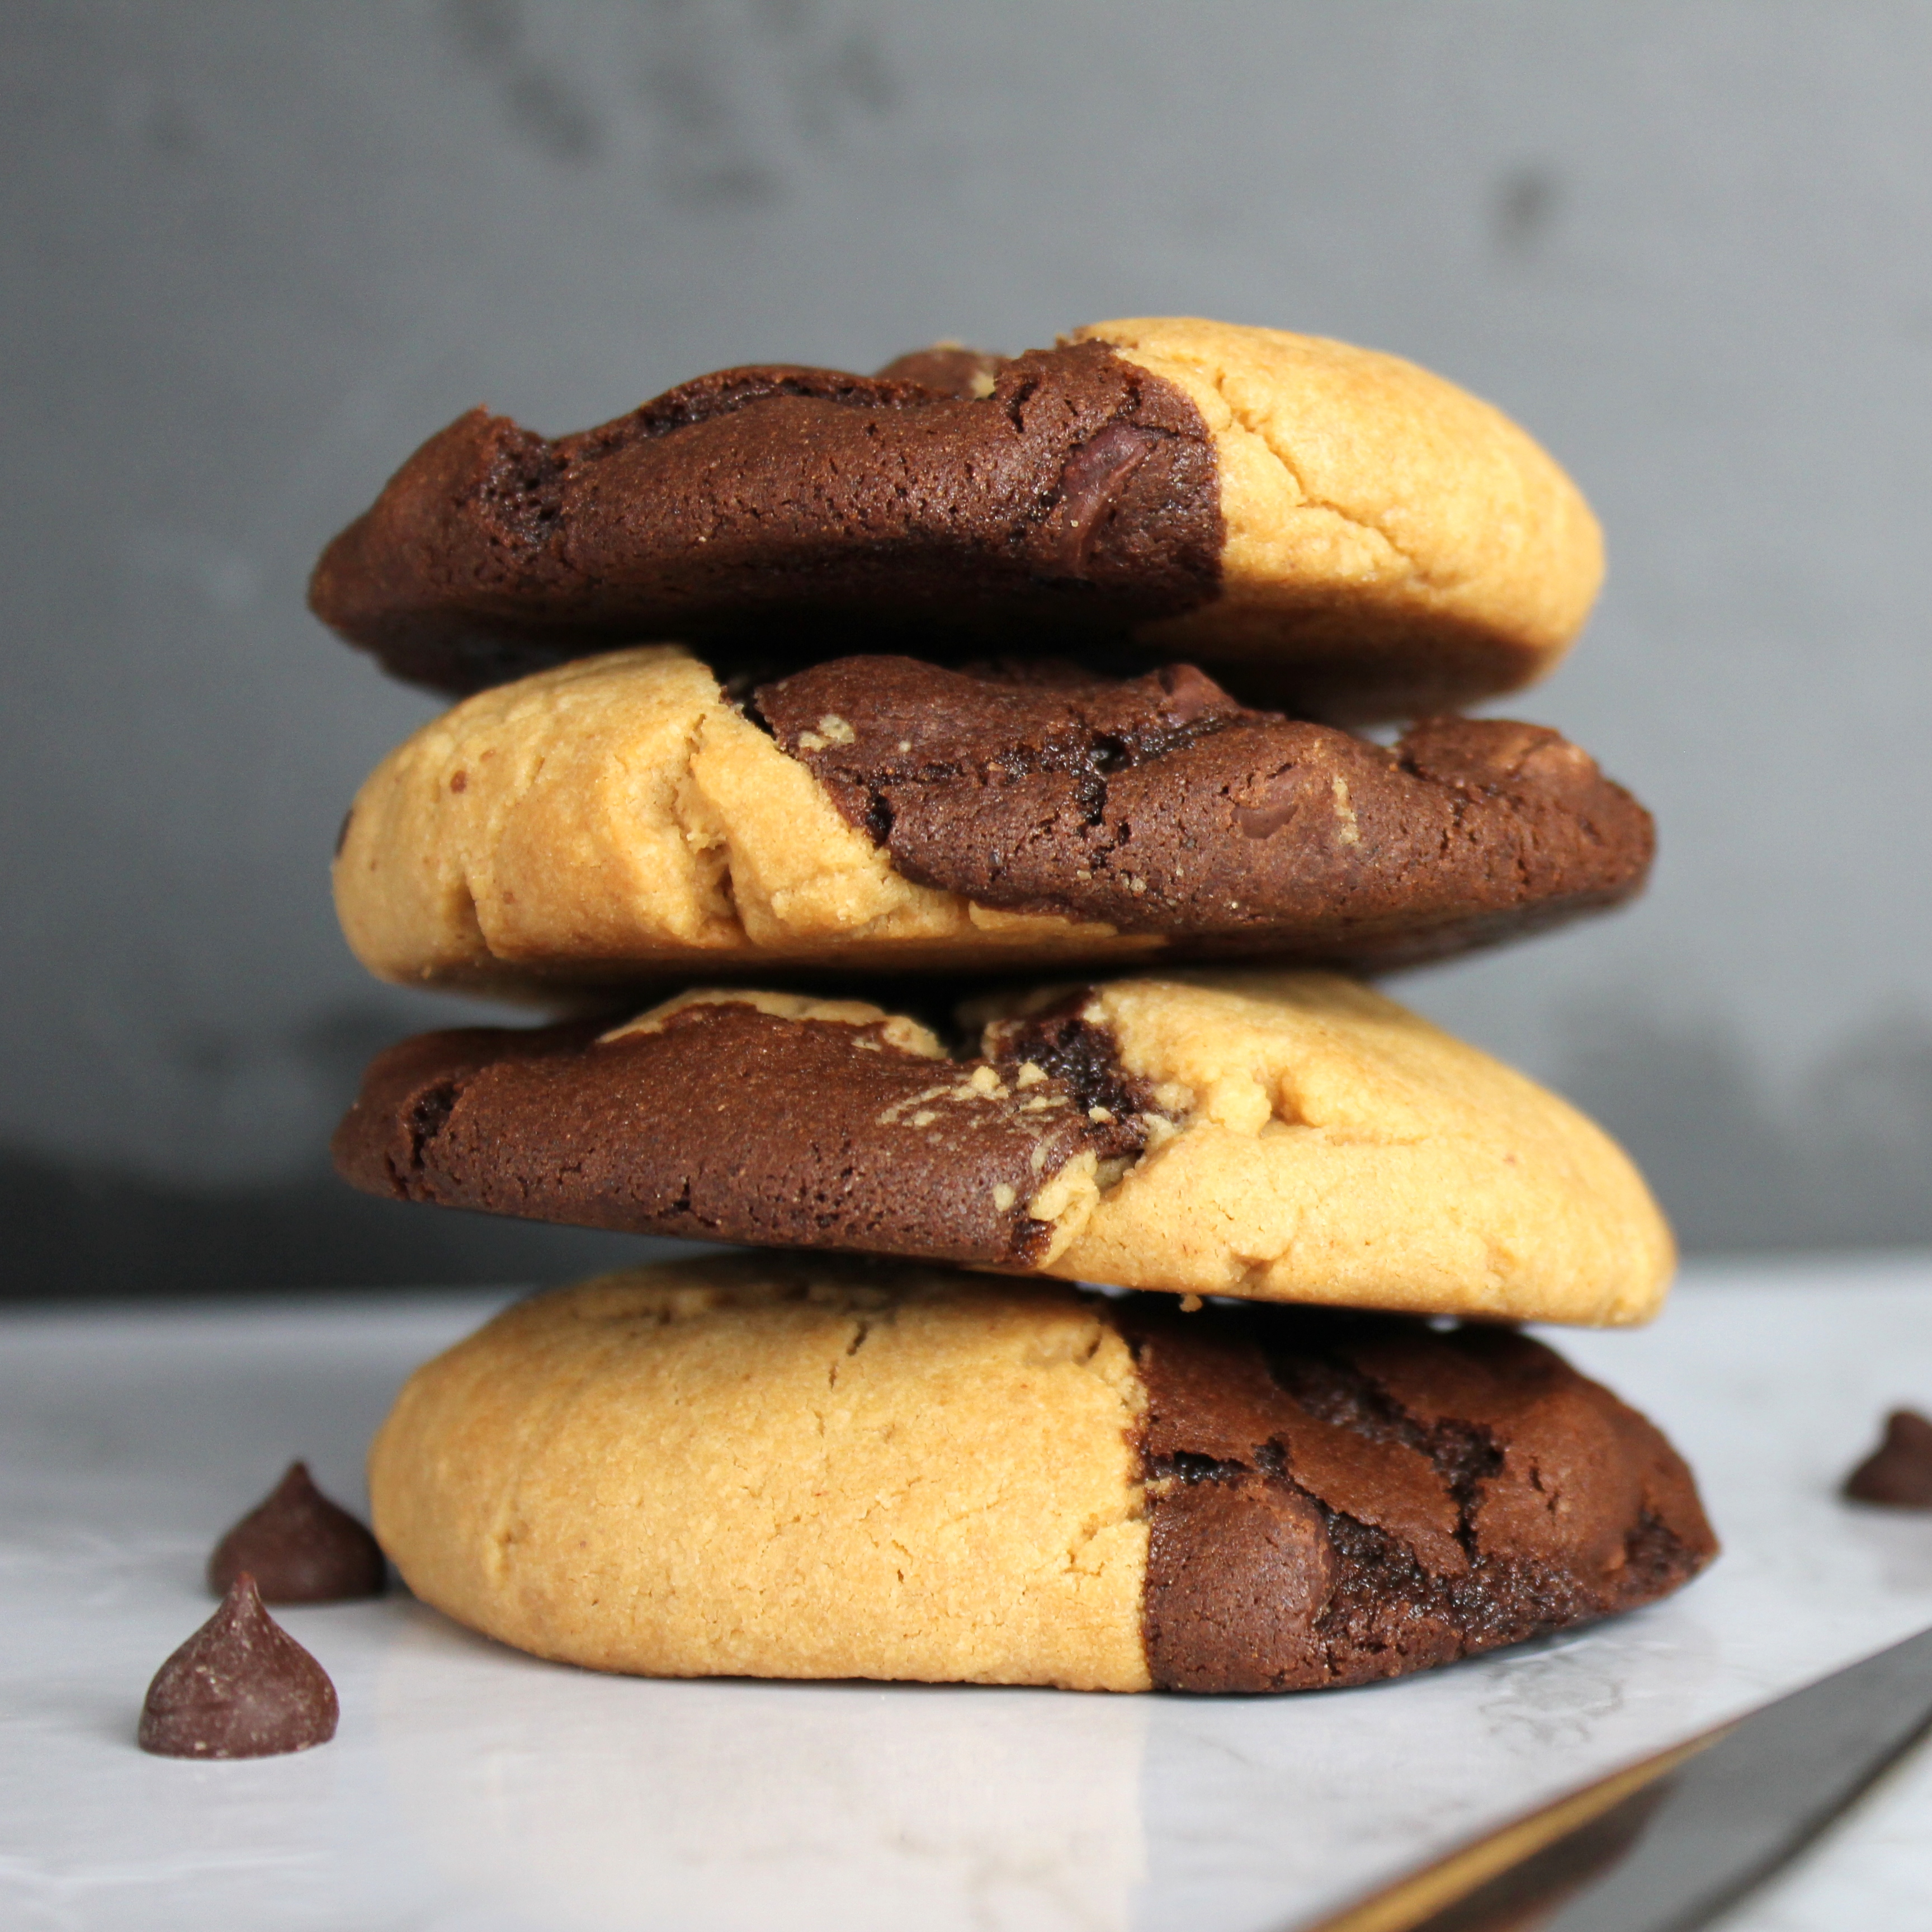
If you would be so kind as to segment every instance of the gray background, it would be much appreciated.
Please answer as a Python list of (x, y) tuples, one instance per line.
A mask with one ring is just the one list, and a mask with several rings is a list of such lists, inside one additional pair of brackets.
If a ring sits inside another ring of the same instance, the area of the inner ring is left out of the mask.
[(1577, 1097), (1629, 1142), (1694, 1247), (1874, 1245), (1932, 1239), (1932, 823), (1923, 744), (1932, 688), (1932, 8), (1872, 4), (1231, 4), (1135, 0), (644, 0), (625, 4), (12, 4), (0, 28), (0, 383), (4, 383), (4, 992), (0, 1004), (0, 1255), (16, 1293), (552, 1274), (622, 1244), (362, 1202), (329, 1180), (321, 1147), (369, 1051), (462, 1009), (366, 982), (334, 934), (325, 860), (342, 806), (368, 766), (434, 708), (322, 634), (300, 602), (312, 556), (421, 437), (479, 400), (554, 432), (610, 417), (675, 380), (740, 359), (869, 365), (940, 335), (1015, 349), (1107, 315), (1186, 311), (1340, 335), (1414, 356), (1501, 403), (1546, 440), (1597, 502), (1612, 547), (1609, 591), (1572, 664), (1508, 710), (1561, 725), (1658, 812), (1664, 855), (1648, 898), (1618, 919), (1402, 983), (1401, 996)]

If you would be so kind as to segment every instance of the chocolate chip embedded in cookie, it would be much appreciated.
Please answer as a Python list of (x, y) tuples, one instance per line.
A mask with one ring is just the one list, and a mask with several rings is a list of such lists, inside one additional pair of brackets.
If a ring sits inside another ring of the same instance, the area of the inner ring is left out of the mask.
[(541, 1655), (598, 1669), (657, 1675), (896, 1678), (1208, 1691), (1316, 1690), (1400, 1675), (1654, 1600), (1694, 1576), (1716, 1550), (1688, 1471), (1654, 1426), (1541, 1345), (1510, 1332), (1303, 1310), (1209, 1308), (1190, 1316), (1155, 1298), (1108, 1298), (943, 1272), (769, 1255), (647, 1268), (560, 1291), (514, 1308), (411, 1377), (371, 1450), (370, 1484), (376, 1533), (416, 1595), (469, 1625)]
[(962, 400), (983, 400), (992, 395), (999, 373), (1010, 358), (994, 353), (973, 350), (956, 342), (945, 342), (901, 356), (876, 372), (880, 380), (904, 381)]
[(1614, 1142), (1558, 1098), (1355, 982), (1322, 974), (1199, 974), (1126, 980), (988, 1003), (979, 1013), (976, 1051), (951, 1058), (926, 1028), (869, 1005), (756, 992), (687, 994), (600, 1036), (588, 1023), (530, 1031), (483, 1029), (422, 1036), (377, 1057), (334, 1140), (338, 1169), (358, 1187), (394, 1198), (643, 1233), (943, 1260), (1171, 1292), (1515, 1319), (1616, 1324), (1646, 1319), (1659, 1306), (1675, 1261), (1670, 1233), (1641, 1179)]
[(1182, 665), (1120, 681), (1046, 663), (957, 672), (904, 658), (844, 658), (763, 686), (734, 707), (706, 667), (672, 646), (590, 659), (476, 696), (424, 728), (378, 766), (357, 798), (334, 868), (338, 914), (358, 957), (386, 979), (502, 991), (764, 974), (776, 968), (1052, 970), (1139, 959), (1242, 957), (1384, 969), (1498, 941), (1616, 904), (1641, 889), (1653, 850), (1649, 814), (1579, 749), (1544, 728), (1493, 720), (1430, 719), (1388, 748), (1331, 728), (1244, 708), (1200, 671)]
[(1198, 658), (1246, 692), (1336, 718), (1407, 716), (1516, 688), (1550, 667), (1582, 624), (1601, 574), (1600, 541), (1586, 505), (1548, 455), (1494, 409), (1400, 358), (1287, 332), (1181, 319), (1096, 324), (1055, 348), (1003, 359), (948, 346), (902, 358), (877, 376), (776, 365), (728, 370), (687, 383), (598, 428), (551, 441), (476, 410), (427, 442), (322, 555), (310, 587), (316, 614), (401, 676), (466, 692), (576, 656), (660, 637), (702, 640), (726, 667), (783, 649), (796, 662), (886, 638), (921, 653), (1094, 646)]

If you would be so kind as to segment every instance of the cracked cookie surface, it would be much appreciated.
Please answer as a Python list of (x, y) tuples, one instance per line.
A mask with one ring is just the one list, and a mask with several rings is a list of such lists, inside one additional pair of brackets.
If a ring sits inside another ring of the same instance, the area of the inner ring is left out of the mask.
[(1652, 1426), (1538, 1343), (1502, 1331), (1287, 1310), (1178, 1309), (1154, 1298), (1110, 1298), (931, 1270), (766, 1255), (644, 1268), (546, 1294), (512, 1309), (412, 1376), (371, 1450), (375, 1531), (416, 1594), (471, 1626), (547, 1658), (646, 1675), (902, 1678), (1120, 1690), (1274, 1690), (1318, 1688), (1401, 1674), (1652, 1600), (1693, 1576), (1715, 1550), (1688, 1470)]
[(1174, 1292), (1507, 1319), (1611, 1324), (1646, 1320), (1660, 1306), (1676, 1259), (1670, 1232), (1641, 1178), (1616, 1143), (1563, 1100), (1362, 986), (1325, 974), (1189, 973), (992, 998), (975, 1008), (973, 1036), (952, 1058), (925, 1026), (862, 1003), (729, 990), (683, 995), (602, 1035), (592, 1022), (527, 1030), (480, 1028), (417, 1036), (377, 1057), (334, 1141), (338, 1170), (360, 1188), (393, 1198), (656, 1234), (909, 1256)]
[(1124, 933), (1156, 932), (1181, 956), (1265, 951), (1273, 957), (1388, 968), (1441, 956), (1613, 905), (1641, 890), (1654, 845), (1649, 814), (1580, 750), (1551, 730), (1504, 721), (1445, 717), (1423, 720), (1389, 748), (1330, 727), (1240, 706), (1196, 668), (1177, 664), (1133, 680), (1103, 679), (1052, 663), (951, 670), (902, 657), (836, 659), (757, 689), (752, 704), (786, 751), (811, 768), (844, 817), (885, 849), (902, 877), (1010, 912), (1106, 922)]
[(1074, 332), (1184, 392), (1206, 423), (1215, 448), (1226, 530), (1216, 598), (1196, 610), (1149, 621), (1136, 634), (1144, 646), (1202, 662), (1244, 693), (1278, 694), (1315, 714), (1341, 719), (1408, 717), (1520, 688), (1552, 668), (1585, 622), (1603, 578), (1602, 537), (1588, 504), (1562, 470), (1526, 432), (1490, 405), (1406, 360), (1329, 340), (1192, 317), (1108, 321)]
[(1614, 904), (1641, 889), (1653, 850), (1648, 814), (1556, 733), (1496, 720), (1430, 719), (1388, 748), (1330, 727), (1249, 710), (1186, 665), (1120, 681), (1045, 663), (955, 672), (905, 658), (844, 658), (758, 687), (740, 709), (700, 662), (671, 646), (589, 659), (477, 695), (426, 727), (382, 762), (357, 796), (334, 868), (338, 908), (352, 948), (381, 977), (508, 992), (794, 968), (1024, 970), (1144, 958), (1242, 957), (1386, 969), (1496, 942)]
[(727, 370), (681, 386), (608, 424), (551, 441), (476, 410), (425, 443), (322, 555), (310, 587), (316, 614), (401, 676), (466, 692), (584, 654), (672, 635), (702, 640), (722, 664), (783, 652), (795, 664), (854, 645), (934, 654), (1076, 646), (1197, 658), (1248, 696), (1337, 718), (1400, 718), (1515, 688), (1550, 668), (1582, 625), (1601, 575), (1600, 539), (1587, 505), (1541, 448), (1490, 406), (1400, 358), (1290, 332), (1181, 318), (1102, 322), (1013, 358), (946, 349), (903, 357), (876, 376), (778, 366)]

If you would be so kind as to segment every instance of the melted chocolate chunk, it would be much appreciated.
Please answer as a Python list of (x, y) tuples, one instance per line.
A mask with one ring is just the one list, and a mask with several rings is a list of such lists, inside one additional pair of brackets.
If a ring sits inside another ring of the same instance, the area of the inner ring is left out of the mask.
[(1507, 1330), (1468, 1325), (1442, 1333), (1414, 1319), (1252, 1305), (1181, 1315), (1159, 1297), (1132, 1296), (1118, 1305), (1148, 1391), (1141, 1452), (1149, 1484), (1150, 1554), (1144, 1614), (1150, 1666), (1161, 1688), (1260, 1692), (1356, 1684), (1432, 1666), (1649, 1601), (1678, 1587), (1711, 1560), (1717, 1546), (1687, 1468), (1651, 1424), (1540, 1345)]
[(1132, 1124), (1157, 1112), (1148, 1083), (1128, 1074), (1118, 1061), (1116, 1040), (1107, 1028), (1081, 1018), (1079, 1010), (1090, 995), (1084, 988), (1072, 993), (1049, 1010), (1024, 1018), (994, 1020), (985, 1028), (982, 1042), (988, 1057), (1002, 1069), (1015, 1073), (1030, 1062), (1070, 1095), (1076, 1107), (1096, 1124), (1118, 1126), (1126, 1138), (1108, 1151), (1112, 1156), (1140, 1151), (1144, 1132)]
[(380, 1549), (368, 1528), (317, 1490), (304, 1462), (296, 1461), (262, 1504), (233, 1526), (220, 1540), (209, 1558), (207, 1573), (210, 1588), (224, 1597), (239, 1574), (250, 1573), (265, 1603), (327, 1603), (376, 1596), (386, 1588), (385, 1562)]
[(876, 377), (782, 365), (727, 370), (686, 384), (600, 428), (551, 441), (476, 410), (430, 439), (322, 556), (309, 587), (315, 614), (398, 676), (451, 692), (470, 692), (574, 657), (658, 636), (704, 641), (728, 674), (734, 649), (769, 653), (778, 638), (800, 662), (866, 633), (980, 644), (1024, 628), (1102, 639), (1209, 602), (1218, 589), (1223, 530), (1214, 442), (1197, 409), (1179, 389), (1092, 342), (1000, 360), (956, 350), (921, 352)]
[(1641, 889), (1654, 853), (1654, 828), (1646, 811), (1556, 732), (1522, 724), (1448, 717), (1423, 721), (1389, 749), (1337, 729), (1244, 707), (1197, 668), (1174, 664), (1130, 681), (1098, 678), (1064, 664), (948, 669), (908, 658), (870, 656), (825, 662), (757, 690), (754, 709), (788, 752), (808, 766), (848, 821), (886, 848), (903, 876), (1004, 910), (1107, 922), (1126, 932), (1178, 934), (1193, 954), (1264, 953), (1283, 962), (1386, 968), (1442, 956), (1620, 903)]
[(250, 1758), (292, 1753), (326, 1742), (335, 1734), (340, 1712), (334, 1687), (320, 1664), (268, 1616), (251, 1576), (244, 1570), (235, 1578), (217, 1612), (164, 1664), (147, 1691), (137, 1735), (140, 1748), (154, 1754), (203, 1759)]
[(1850, 1474), (1843, 1486), (1845, 1496), (1858, 1501), (1905, 1508), (1932, 1509), (1932, 1420), (1915, 1411), (1902, 1408), (1888, 1415), (1883, 1439), (1878, 1448)]
[(883, 1025), (775, 1017), (739, 1001), (684, 1006), (645, 1030), (601, 1042), (588, 1023), (529, 1031), (479, 1029), (418, 1036), (377, 1057), (334, 1142), (338, 1172), (365, 1190), (396, 1198), (628, 1232), (765, 1245), (828, 1248), (968, 1263), (1027, 1266), (1046, 1249), (1052, 1227), (1028, 1214), (1028, 1203), (1078, 1156), (1114, 1160), (1139, 1150), (1145, 1126), (1136, 1116), (1091, 1117), (1089, 1103), (1041, 1066), (1029, 1075), (1018, 1056), (967, 1062), (928, 1058), (894, 1043)]

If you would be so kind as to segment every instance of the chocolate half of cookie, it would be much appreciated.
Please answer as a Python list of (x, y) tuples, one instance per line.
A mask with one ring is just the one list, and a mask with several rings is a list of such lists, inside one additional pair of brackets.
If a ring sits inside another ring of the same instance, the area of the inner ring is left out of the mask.
[(1654, 1600), (1693, 1576), (1717, 1551), (1688, 1469), (1652, 1425), (1538, 1342), (1502, 1329), (1466, 1326), (1442, 1334), (1408, 1320), (1342, 1316), (1319, 1310), (1217, 1306), (1202, 1320), (1149, 1297), (1122, 1304), (1114, 1318), (1132, 1341), (1148, 1403), (1141, 1441), (1150, 1488), (1145, 1624), (1150, 1674), (1161, 1687), (1214, 1691), (1277, 1690), (1393, 1677)]
[(1396, 1676), (1653, 1601), (1696, 1574), (1716, 1548), (1686, 1467), (1652, 1425), (1541, 1345), (1508, 1330), (1299, 1310), (1205, 1307), (1011, 1286), (954, 1274), (769, 1256), (645, 1268), (559, 1292), (513, 1309), (411, 1378), (371, 1451), (376, 1532), (418, 1596), (491, 1635), (553, 1658), (642, 1674), (901, 1678), (1226, 1693), (1318, 1689)]
[(477, 410), (424, 444), (320, 560), (310, 590), (316, 614), (403, 677), (464, 692), (587, 653), (665, 637), (700, 640), (730, 669), (783, 652), (793, 664), (854, 646), (916, 649), (923, 655), (1075, 647), (1203, 657), (1249, 692), (1340, 718), (1412, 716), (1516, 687), (1550, 667), (1581, 626), (1601, 574), (1600, 542), (1587, 506), (1549, 456), (1493, 408), (1399, 358), (1280, 331), (1172, 319), (1096, 325), (1056, 347), (1008, 358), (947, 347), (902, 358), (875, 376), (775, 364), (726, 370), (683, 385), (602, 427), (551, 441)]
[(1544, 928), (1627, 899), (1641, 889), (1654, 854), (1654, 826), (1645, 808), (1553, 730), (1508, 722), (1443, 716), (1412, 727), (1392, 748), (1324, 725), (1243, 707), (1196, 668), (1177, 664), (1129, 680), (1093, 677), (1066, 664), (1011, 663), (961, 673), (903, 657), (860, 658), (826, 662), (756, 690), (752, 706), (787, 752), (811, 768), (844, 816), (886, 849), (902, 876), (1004, 910), (1108, 922), (1122, 933), (1157, 932), (1180, 951), (1394, 968)]
[(992, 378), (976, 396), (952, 358), (875, 376), (778, 364), (728, 369), (680, 386), (614, 422), (552, 441), (477, 410), (452, 424), (411, 457), (370, 510), (328, 546), (309, 592), (316, 614), (400, 676), (442, 689), (466, 692), (576, 656), (656, 636), (726, 640), (767, 656), (780, 637), (802, 655), (862, 627), (974, 640), (1027, 626), (1104, 636), (1205, 603), (1215, 592), (1223, 535), (1214, 443), (1198, 410), (1179, 389), (1092, 343), (1004, 359), (967, 358)]
[(1060, 1016), (1013, 1033), (1005, 1060), (948, 1058), (927, 1029), (868, 1006), (763, 994), (687, 997), (605, 1034), (582, 1022), (526, 1032), (480, 1028), (422, 1036), (378, 1057), (334, 1140), (338, 1171), (368, 1192), (515, 1216), (682, 1238), (843, 1250), (1024, 1268), (1044, 1262), (1092, 1203), (1100, 1162), (1132, 1156), (1145, 1144), (1147, 1100), (1096, 1042), (1082, 1061), (1077, 1018)]
[(1612, 1323), (1646, 1319), (1659, 1305), (1675, 1261), (1669, 1232), (1635, 1168), (1606, 1136), (1562, 1100), (1355, 982), (1326, 975), (1223, 974), (1124, 980), (994, 1000), (953, 1055), (926, 1027), (872, 1005), (787, 994), (714, 992), (681, 996), (615, 1029), (578, 1022), (530, 1031), (478, 1029), (420, 1036), (378, 1056), (334, 1139), (338, 1169), (356, 1186), (392, 1198), (658, 1235), (912, 1257), (1179, 1292), (1528, 1319)]

